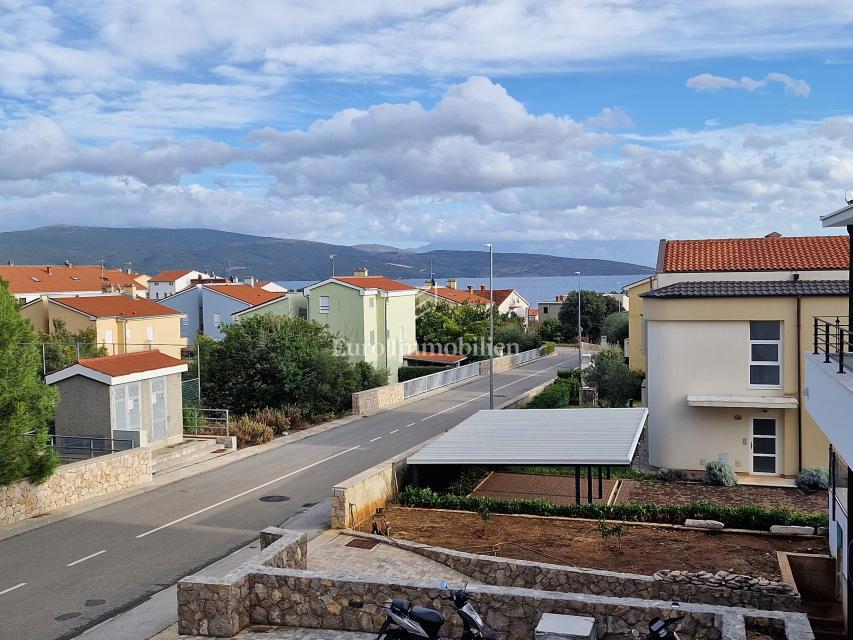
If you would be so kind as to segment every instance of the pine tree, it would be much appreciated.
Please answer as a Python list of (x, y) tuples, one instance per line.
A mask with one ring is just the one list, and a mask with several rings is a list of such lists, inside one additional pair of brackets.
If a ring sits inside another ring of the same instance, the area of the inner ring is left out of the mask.
[(10, 293), (6, 282), (0, 278), (0, 485), (8, 484), (22, 478), (29, 478), (35, 482), (42, 481), (51, 475), (58, 463), (57, 455), (49, 444), (48, 424), (52, 420), (58, 396), (55, 389), (46, 385), (40, 377), (41, 359), (36, 335), (29, 321), (20, 315), (17, 301)]

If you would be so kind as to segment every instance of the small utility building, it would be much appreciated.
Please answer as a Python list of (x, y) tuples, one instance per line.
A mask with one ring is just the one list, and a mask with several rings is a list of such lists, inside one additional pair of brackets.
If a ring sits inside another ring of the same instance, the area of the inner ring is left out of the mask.
[(597, 478), (599, 498), (602, 493), (602, 477), (609, 477), (611, 468), (631, 466), (649, 412), (644, 408), (580, 408), (576, 409), (538, 409), (482, 410), (457, 425), (408, 458), (408, 465), (412, 468), (417, 482), (417, 468), (423, 466), (564, 466), (574, 469), (575, 495), (579, 503), (581, 495), (581, 470), (586, 467), (587, 496), (590, 503), (593, 498), (593, 480)]
[(55, 432), (57, 436), (131, 440), (134, 446), (161, 446), (181, 441), (183, 434), (183, 413), (181, 375), (188, 367), (183, 361), (154, 350), (149, 351), (79, 360), (74, 364), (46, 376), (46, 383), (58, 386), (60, 398), (55, 415)]

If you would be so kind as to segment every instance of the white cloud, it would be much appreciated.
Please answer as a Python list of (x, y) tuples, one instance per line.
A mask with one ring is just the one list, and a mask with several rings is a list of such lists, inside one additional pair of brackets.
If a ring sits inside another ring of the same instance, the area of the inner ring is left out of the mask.
[(586, 118), (585, 123), (591, 127), (606, 129), (621, 129), (632, 128), (636, 125), (633, 120), (628, 114), (624, 107), (604, 107), (599, 114)]
[(731, 78), (704, 73), (690, 78), (686, 81), (686, 86), (697, 91), (717, 91), (723, 89), (732, 89), (739, 88), (752, 92), (767, 87), (770, 82), (783, 84), (785, 94), (794, 96), (807, 97), (811, 94), (811, 87), (803, 80), (795, 79), (788, 75), (776, 72), (771, 72), (762, 79), (758, 80), (745, 76), (738, 81)]

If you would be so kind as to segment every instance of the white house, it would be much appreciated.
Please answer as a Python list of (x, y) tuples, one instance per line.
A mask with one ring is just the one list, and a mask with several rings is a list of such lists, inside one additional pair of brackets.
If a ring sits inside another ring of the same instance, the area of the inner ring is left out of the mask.
[(210, 278), (208, 274), (200, 271), (188, 269), (176, 269), (161, 272), (153, 276), (148, 282), (149, 298), (155, 300), (159, 300), (174, 294), (189, 287), (193, 280)]

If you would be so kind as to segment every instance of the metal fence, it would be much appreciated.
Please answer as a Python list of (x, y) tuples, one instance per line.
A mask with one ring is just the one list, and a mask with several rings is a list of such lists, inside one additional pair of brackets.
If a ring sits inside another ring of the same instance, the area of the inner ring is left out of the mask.
[(851, 351), (853, 351), (853, 335), (850, 330), (850, 322), (846, 316), (832, 316), (828, 317), (815, 317), (813, 331), (814, 355), (823, 354), (825, 364), (834, 361), (837, 365), (838, 374), (843, 374), (845, 367), (845, 356), (847, 359), (846, 366), (850, 367), (853, 363)]
[(64, 461), (88, 459), (117, 452), (129, 450), (136, 446), (131, 439), (120, 439), (93, 437), (50, 435), (50, 444)]
[(191, 433), (195, 435), (230, 435), (230, 417), (229, 410), (225, 409), (209, 409), (189, 406), (183, 408), (183, 429), (185, 433)]
[(539, 358), (541, 354), (540, 353), (540, 349), (537, 348), (516, 354), (516, 367), (526, 363)]

